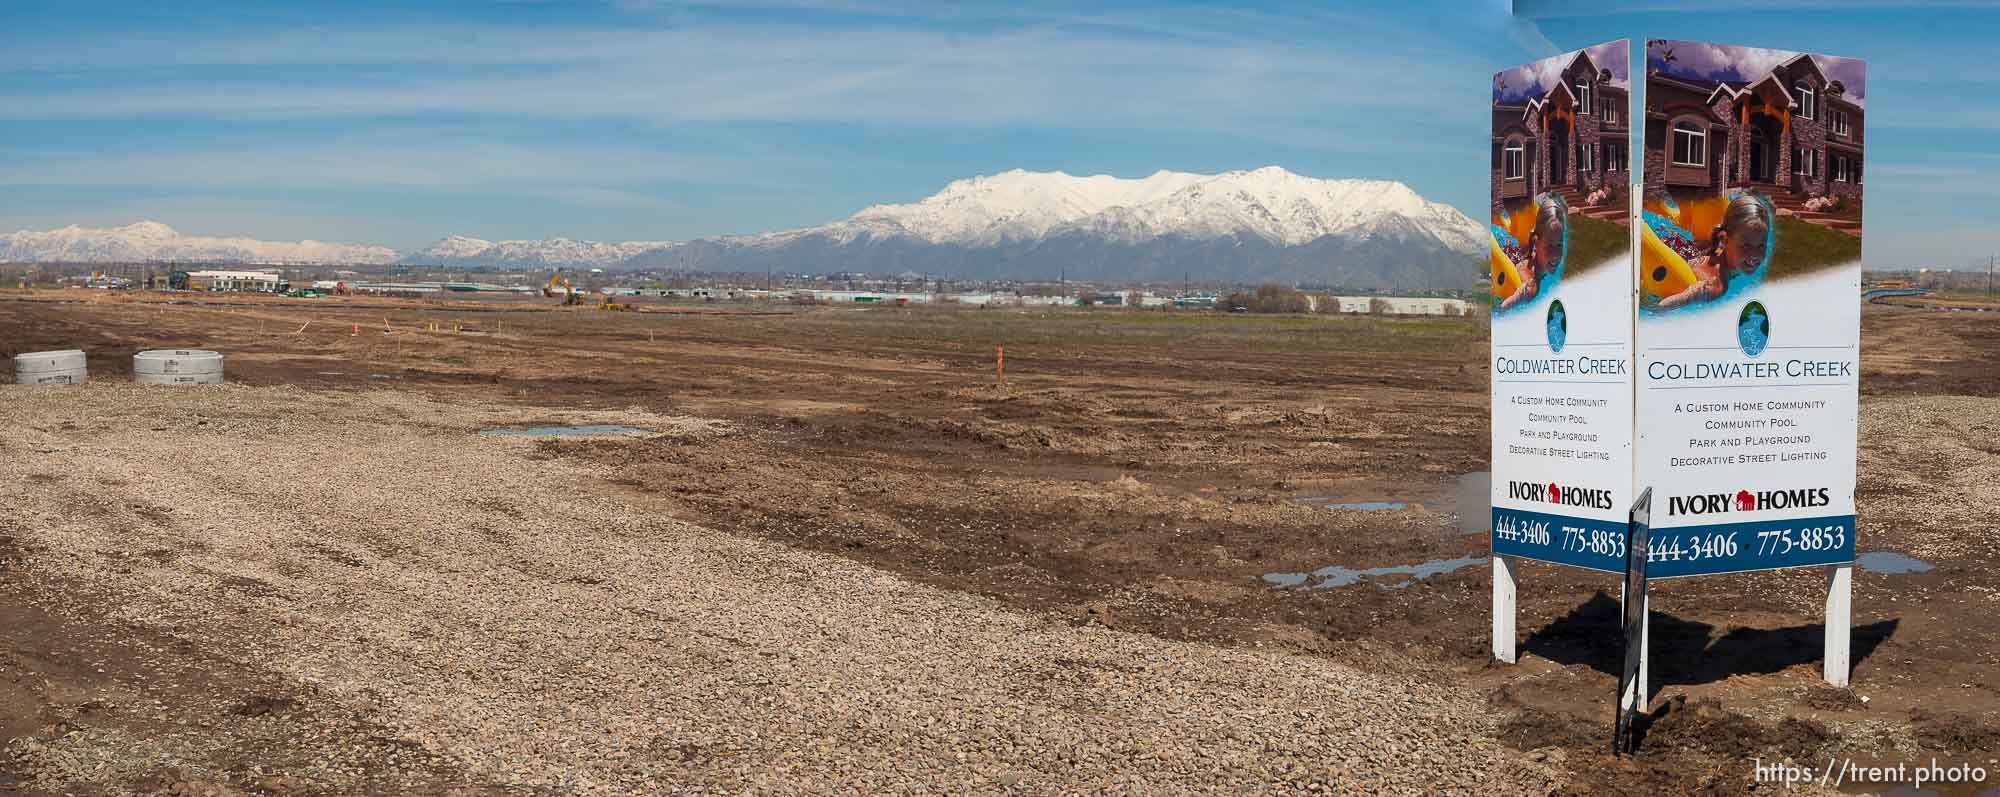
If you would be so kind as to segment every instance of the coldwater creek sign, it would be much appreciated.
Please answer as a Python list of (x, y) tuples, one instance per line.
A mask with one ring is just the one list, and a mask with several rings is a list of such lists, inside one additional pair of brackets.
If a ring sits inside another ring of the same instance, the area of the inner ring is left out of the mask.
[(1499, 73), (1494, 79), (1492, 137), (1496, 163), (1492, 186), (1489, 265), (1495, 305), (1492, 317), (1492, 548), (1495, 555), (1537, 559), (1610, 572), (1625, 572), (1627, 507), (1633, 495), (1633, 287), (1628, 209), (1623, 203), (1624, 170), (1597, 154), (1627, 152), (1629, 136), (1605, 111), (1626, 106), (1628, 47), (1621, 40)]
[(1502, 71), (1493, 80), (1491, 225), (1493, 482), (1491, 543), (1495, 561), (1495, 653), (1512, 660), (1513, 559), (1528, 558), (1609, 572), (1625, 572), (1632, 495), (1652, 490), (1643, 569), (1645, 579), (1828, 565), (1828, 680), (1845, 684), (1849, 593), (1856, 541), (1854, 506), (1859, 358), (1861, 191), (1866, 99), (1866, 66), (1857, 59), (1689, 42), (1648, 40), (1641, 87), (1631, 84), (1628, 44), (1612, 42)]
[[(1637, 309), (1636, 481), (1656, 489), (1648, 558), (1649, 579), (1853, 562), (1860, 286), (1859, 187), (1866, 71), (1855, 59), (1670, 41), (1648, 43), (1647, 113), (1661, 117), (1658, 148), (1665, 156), (1660, 174), (1645, 173)], [(1668, 53), (1713, 52), (1731, 59), (1722, 69), (1694, 72)], [(1706, 134), (1700, 157), (1691, 149), (1692, 131)], [(1684, 171), (1677, 164), (1699, 160), (1704, 169)]]

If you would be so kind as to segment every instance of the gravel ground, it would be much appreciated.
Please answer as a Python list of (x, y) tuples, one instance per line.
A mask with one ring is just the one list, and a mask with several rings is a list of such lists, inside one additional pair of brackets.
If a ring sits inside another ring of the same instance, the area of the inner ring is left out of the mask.
[[(0, 386), (0, 476), (27, 565), (11, 575), (117, 593), (119, 620), (166, 632), (255, 666), (385, 728), (400, 743), (463, 768), (473, 782), (551, 793), (699, 792), (818, 793), (1261, 793), (1286, 789), (1367, 793), (1547, 793), (1563, 776), (1494, 740), (1497, 717), (1472, 690), (1360, 672), (1320, 659), (1170, 641), (1009, 610), (983, 598), (926, 587), (846, 560), (729, 535), (639, 511), (619, 498), (611, 469), (543, 456), (535, 440), (474, 435), (482, 427), (537, 422), (611, 423), (647, 427), (684, 446), (732, 432), (727, 423), (635, 411), (581, 413), (445, 403), (399, 392), (323, 393), (232, 385), (169, 389), (101, 382), (64, 390)], [(56, 761), (146, 761), (200, 773), (206, 764), (116, 733), (72, 733), (15, 750), (31, 785), (57, 790), (130, 787), (115, 768), (62, 767)], [(353, 773), (305, 768), (308, 781), (337, 784)]]

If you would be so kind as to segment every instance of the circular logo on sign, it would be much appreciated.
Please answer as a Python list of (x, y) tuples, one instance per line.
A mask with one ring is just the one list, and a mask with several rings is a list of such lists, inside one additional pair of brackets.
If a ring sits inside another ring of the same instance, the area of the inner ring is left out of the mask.
[(1560, 353), (1566, 342), (1567, 321), (1565, 308), (1560, 300), (1555, 300), (1550, 303), (1546, 323), (1547, 338), (1552, 351)]
[(1756, 357), (1766, 348), (1770, 331), (1770, 320), (1764, 306), (1759, 302), (1753, 301), (1744, 306), (1739, 316), (1737, 327), (1737, 334), (1740, 346), (1747, 356)]

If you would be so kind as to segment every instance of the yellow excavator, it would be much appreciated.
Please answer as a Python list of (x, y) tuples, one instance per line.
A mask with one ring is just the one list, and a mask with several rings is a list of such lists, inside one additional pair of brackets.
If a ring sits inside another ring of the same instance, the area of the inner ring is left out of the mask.
[(560, 275), (552, 275), (542, 292), (547, 298), (563, 298), (563, 306), (580, 305), (583, 301), (582, 294), (574, 289), (570, 283)]

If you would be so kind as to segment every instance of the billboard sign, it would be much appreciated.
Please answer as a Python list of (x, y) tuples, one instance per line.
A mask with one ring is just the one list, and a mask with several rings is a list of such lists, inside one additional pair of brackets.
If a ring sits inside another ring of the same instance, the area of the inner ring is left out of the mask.
[(1857, 59), (1684, 41), (1650, 40), (1645, 54), (1644, 187), (1639, 221), (1636, 379), (1637, 483), (1654, 489), (1648, 572), (1654, 578), (1844, 563), (1853, 561), (1864, 135), (1865, 64)]
[(1629, 43), (1619, 40), (1504, 70), (1493, 77), (1492, 101), (1489, 281), (1493, 296), (1491, 421), (1493, 476), (1490, 538), (1494, 555), (1523, 557), (1622, 574), (1625, 569), (1627, 510), (1632, 494), (1633, 295), (1631, 289)]

